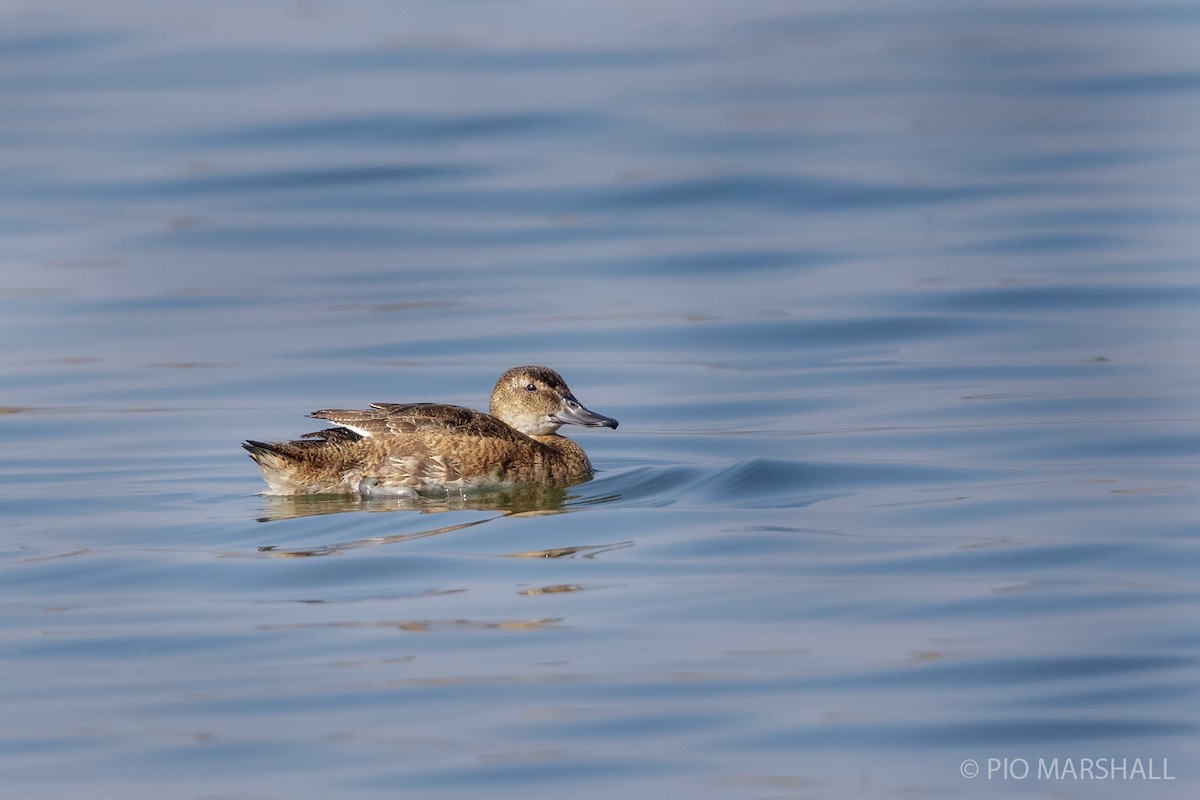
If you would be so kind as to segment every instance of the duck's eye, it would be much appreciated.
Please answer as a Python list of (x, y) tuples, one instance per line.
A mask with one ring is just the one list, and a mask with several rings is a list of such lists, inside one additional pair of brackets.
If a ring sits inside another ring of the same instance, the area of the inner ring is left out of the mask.
[(537, 392), (537, 387), (534, 383), (530, 383), (526, 385), (525, 390), (528, 392)]

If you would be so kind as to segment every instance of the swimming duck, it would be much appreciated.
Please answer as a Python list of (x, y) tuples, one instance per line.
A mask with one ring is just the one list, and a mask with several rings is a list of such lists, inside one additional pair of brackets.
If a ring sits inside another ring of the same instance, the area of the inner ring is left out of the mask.
[(558, 372), (541, 366), (520, 366), (502, 374), (491, 395), (489, 414), (458, 406), (432, 403), (372, 403), (367, 410), (320, 410), (307, 415), (338, 425), (289, 442), (267, 443), (251, 440), (242, 444), (259, 467), (269, 487), (267, 495), (348, 494), (413, 496), (433, 490), (462, 489), (512, 483), (567, 485), (591, 478), (593, 469), (581, 446), (556, 432), (564, 424), (616, 428), (619, 421), (594, 413), (578, 402)]

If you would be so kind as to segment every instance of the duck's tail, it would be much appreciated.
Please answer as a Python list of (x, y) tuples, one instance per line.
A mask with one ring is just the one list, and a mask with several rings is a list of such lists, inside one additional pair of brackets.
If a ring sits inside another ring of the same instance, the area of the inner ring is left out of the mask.
[(285, 495), (303, 493), (302, 489), (292, 478), (300, 472), (300, 463), (285, 449), (287, 445), (249, 440), (242, 444), (259, 468), (269, 488), (266, 494)]
[(338, 458), (344, 445), (362, 438), (347, 429), (336, 428), (305, 435), (303, 440), (288, 442), (265, 442), (249, 440), (241, 444), (258, 466), (269, 488), (266, 494), (279, 495), (338, 493), (348, 491), (343, 485), (344, 459)]

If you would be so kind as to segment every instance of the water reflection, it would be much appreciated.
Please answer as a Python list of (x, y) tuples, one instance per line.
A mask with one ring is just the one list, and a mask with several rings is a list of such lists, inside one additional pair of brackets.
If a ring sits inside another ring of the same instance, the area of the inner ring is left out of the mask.
[[(301, 548), (282, 548), (276, 545), (261, 545), (256, 550), (256, 555), (275, 558), (302, 558), (335, 555), (362, 548), (410, 542), (467, 529), (501, 518), (553, 512), (524, 512), (520, 513), (507, 513), (421, 531), (357, 539)], [(629, 540), (595, 545), (575, 545), (500, 553), (499, 557), (530, 559), (593, 558), (604, 553), (633, 546), (633, 542)], [(243, 557), (242, 553), (224, 553), (224, 557)]]
[[(280, 548), (274, 545), (259, 546), (256, 551), (259, 555), (278, 558), (300, 558), (335, 555), (360, 548), (409, 542), (466, 529), (488, 522), (499, 517), (488, 517), (452, 525), (439, 527), (430, 530), (376, 537), (372, 537), (305, 548)], [(602, 553), (633, 546), (632, 540), (598, 545), (578, 545), (505, 553), (500, 555), (507, 558), (554, 559), (577, 557), (593, 558)], [(554, 591), (568, 591), (562, 587)], [(502, 513), (501, 517), (513, 516)]]
[[(580, 557), (589, 559), (605, 553), (634, 546), (632, 541), (625, 541), (601, 545), (585, 545), (516, 552), (504, 554), (505, 557), (514, 558), (543, 558), (550, 559)], [(549, 587), (543, 587), (543, 590), (529, 593), (553, 593), (570, 590), (562, 588), (558, 588), (553, 591), (546, 591)]]
[(568, 488), (530, 485), (511, 486), (467, 492), (451, 492), (414, 497), (378, 497), (355, 495), (301, 495), (285, 496), (265, 495), (266, 513), (258, 518), (259, 523), (319, 515), (362, 511), (371, 512), (415, 511), (422, 513), (473, 510), (502, 512), (506, 515), (532, 515), (560, 513), (581, 495), (568, 493)]
[[(425, 514), (459, 511), (500, 512), (482, 518), (418, 531), (356, 539), (300, 548), (280, 548), (274, 544), (257, 547), (257, 555), (278, 558), (298, 558), (333, 555), (360, 548), (408, 542), (463, 530), (497, 519), (512, 517), (528, 517), (568, 513), (573, 505), (592, 505), (611, 502), (620, 498), (618, 493), (589, 498), (569, 493), (567, 488), (521, 485), (468, 493), (447, 493), (443, 495), (412, 498), (387, 498), (350, 495), (264, 496), (267, 513), (257, 518), (259, 523), (341, 513), (410, 511)], [(576, 556), (591, 557), (608, 550), (631, 546), (631, 541), (600, 545), (578, 545), (502, 554), (513, 558), (560, 558)]]
[(376, 537), (372, 537), (305, 548), (283, 549), (273, 545), (260, 546), (256, 552), (270, 557), (287, 558), (298, 558), (333, 555), (359, 548), (413, 541), (465, 529), (489, 521), (490, 517), (453, 525), (440, 527), (425, 531)]
[(318, 628), (376, 628), (393, 629), (406, 632), (465, 631), (521, 631), (544, 630), (568, 630), (561, 617), (547, 618), (484, 620), (459, 618), (441, 619), (378, 620), (369, 622), (343, 620), (318, 623), (299, 623), (262, 625), (257, 629), (268, 631), (309, 629)]

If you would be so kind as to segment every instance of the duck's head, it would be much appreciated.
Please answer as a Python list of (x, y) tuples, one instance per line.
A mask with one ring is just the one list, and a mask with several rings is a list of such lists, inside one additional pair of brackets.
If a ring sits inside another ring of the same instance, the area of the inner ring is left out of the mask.
[(583, 426), (616, 428), (619, 421), (592, 412), (577, 401), (560, 375), (552, 369), (538, 366), (521, 366), (509, 370), (501, 376), (491, 395), (490, 414), (528, 436), (542, 436), (555, 433), (563, 424), (574, 424)]

